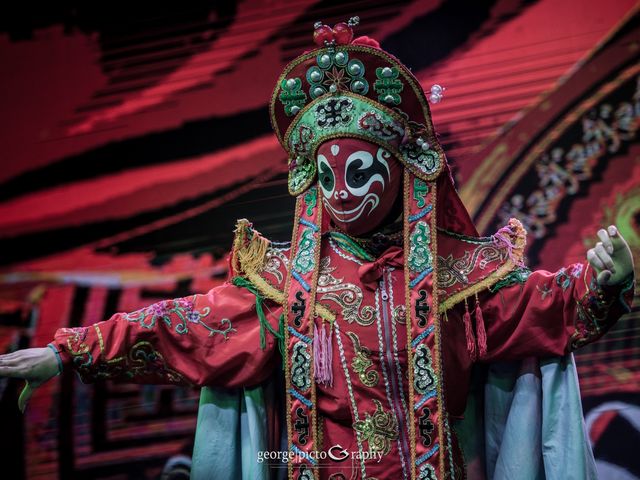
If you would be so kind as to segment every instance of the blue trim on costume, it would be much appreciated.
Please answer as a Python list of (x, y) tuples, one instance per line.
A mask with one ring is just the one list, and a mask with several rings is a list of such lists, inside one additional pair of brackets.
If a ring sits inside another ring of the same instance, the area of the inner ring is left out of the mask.
[(304, 279), (294, 270), (292, 270), (292, 275), (301, 285), (307, 292), (310, 292), (311, 288), (310, 287)]
[(410, 223), (412, 223), (420, 219), (425, 216), (430, 212), (431, 212), (433, 207), (430, 203), (429, 205), (419, 212), (408, 217)]
[(412, 288), (415, 287), (418, 283), (424, 279), (427, 275), (433, 271), (433, 267), (428, 267), (428, 268), (421, 272), (417, 277), (410, 281), (409, 285), (411, 289)]
[(46, 346), (51, 349), (55, 354), (58, 366), (58, 371), (57, 375), (61, 374), (63, 370), (63, 363), (60, 356), (58, 351), (55, 346), (51, 343), (50, 343)]
[(418, 466), (423, 463), (435, 454), (439, 449), (439, 444), (435, 444), (430, 450), (418, 458), (415, 463), (417, 467)]
[(436, 389), (433, 389), (423, 396), (414, 406), (414, 410), (418, 410), (425, 402), (436, 395)]
[(310, 228), (315, 232), (316, 232), (320, 229), (316, 225), (303, 218), (300, 218), (298, 222)]
[(312, 402), (306, 398), (296, 390), (292, 388), (288, 392), (295, 397), (307, 406), (307, 407), (312, 408), (313, 406)]
[(412, 342), (412, 347), (416, 347), (421, 341), (434, 331), (434, 325), (431, 325), (424, 331), (415, 338)]
[(295, 444), (291, 444), (291, 450), (293, 450), (295, 454), (304, 458), (308, 461), (313, 465), (316, 466), (317, 464), (317, 460), (313, 459), (308, 453), (303, 451), (296, 446)]
[(288, 328), (289, 332), (293, 335), (307, 343), (310, 344), (312, 343), (312, 339), (309, 337), (299, 332), (289, 325)]

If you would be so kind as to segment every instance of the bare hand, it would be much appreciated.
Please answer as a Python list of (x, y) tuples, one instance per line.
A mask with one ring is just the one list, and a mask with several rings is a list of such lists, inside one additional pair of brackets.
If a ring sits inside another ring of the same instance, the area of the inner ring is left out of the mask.
[(19, 398), (18, 403), (19, 408), (23, 413), (29, 399), (31, 398), (34, 390), (50, 379), (58, 374), (58, 362), (55, 354), (51, 348), (28, 348), (4, 355), (0, 355), (0, 376), (25, 379), (27, 383)]
[(600, 229), (597, 233), (600, 240), (595, 247), (588, 250), (587, 255), (587, 260), (597, 273), (597, 281), (600, 286), (604, 286), (617, 285), (627, 278), (633, 271), (633, 259), (631, 251), (628, 245), (615, 226), (611, 225), (606, 229)]

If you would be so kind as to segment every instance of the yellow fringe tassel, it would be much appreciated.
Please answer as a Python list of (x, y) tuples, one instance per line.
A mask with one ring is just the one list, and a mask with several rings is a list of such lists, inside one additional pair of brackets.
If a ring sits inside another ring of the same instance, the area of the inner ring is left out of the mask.
[(267, 239), (261, 236), (252, 230), (250, 222), (245, 219), (240, 219), (237, 223), (236, 227), (232, 258), (232, 266), (236, 274), (252, 272), (258, 273), (262, 271), (264, 267), (266, 256), (270, 243)]

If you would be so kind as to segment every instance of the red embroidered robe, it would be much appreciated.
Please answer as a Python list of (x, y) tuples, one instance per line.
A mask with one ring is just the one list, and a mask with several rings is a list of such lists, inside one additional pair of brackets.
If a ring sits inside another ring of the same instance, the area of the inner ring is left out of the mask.
[[(316, 406), (321, 423), (322, 450), (337, 445), (350, 452), (368, 452), (377, 458), (334, 463), (320, 469), (321, 478), (351, 478), (354, 469), (358, 479), (410, 478), (408, 422), (407, 330), (405, 325), (404, 280), (401, 262), (394, 262), (394, 246), (375, 262), (366, 262), (345, 237), (327, 234), (322, 243), (317, 302), (335, 314), (331, 340), (333, 385), (317, 385)], [(279, 364), (276, 333), (283, 328), (279, 320), (283, 307), (274, 300), (283, 295), (289, 251), (271, 246), (260, 270), (261, 285), (228, 282), (204, 294), (164, 301), (132, 313), (118, 313), (108, 320), (85, 328), (59, 329), (54, 342), (65, 365), (73, 365), (84, 382), (105, 378), (128, 382), (230, 387), (252, 386), (264, 381)], [(478, 353), (474, 334), (462, 319), (466, 311), (486, 328), (486, 351), (480, 361), (487, 362), (562, 355), (603, 335), (630, 306), (633, 290), (633, 279), (616, 288), (599, 289), (589, 264), (574, 264), (555, 273), (520, 269), (472, 297), (449, 306), (441, 326), (441, 342), (445, 412), (438, 411), (435, 390), (437, 378), (429, 348), (416, 352), (413, 389), (423, 395), (413, 410), (420, 421), (420, 439), (429, 453), (419, 461), (424, 462), (424, 478), (435, 478), (437, 456), (446, 451), (454, 470), (462, 473), (464, 465), (454, 434), (445, 450), (431, 438), (438, 420), (460, 417), (464, 411), (472, 365)], [(439, 231), (438, 243), (451, 255), (439, 258), (440, 278), (438, 284), (442, 298), (455, 299), (460, 289), (479, 284), (507, 261), (507, 253), (488, 239), (475, 241)], [(309, 378), (310, 358), (290, 358), (292, 377)], [(289, 411), (299, 440), (308, 434), (308, 419)], [(266, 322), (260, 322), (257, 310), (262, 308)], [(311, 340), (298, 333), (302, 342)], [(317, 319), (319, 332), (324, 328)]]

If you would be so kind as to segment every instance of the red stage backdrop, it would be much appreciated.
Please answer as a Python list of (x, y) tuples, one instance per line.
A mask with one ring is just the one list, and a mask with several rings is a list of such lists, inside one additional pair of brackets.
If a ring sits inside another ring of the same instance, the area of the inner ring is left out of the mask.
[[(0, 19), (0, 159), (0, 352), (47, 344), (58, 327), (90, 324), (123, 310), (132, 310), (160, 299), (206, 291), (226, 276), (226, 254), (236, 218), (248, 217), (269, 238), (288, 240), (293, 203), (286, 192), (285, 157), (270, 129), (266, 103), (283, 64), (311, 45), (312, 24), (319, 19), (330, 25), (359, 14), (358, 34), (373, 36), (413, 69), (427, 91), (435, 82), (446, 88), (443, 102), (432, 107), (435, 124), (454, 171), (460, 192), (481, 233), (490, 233), (509, 216), (516, 216), (529, 228), (529, 266), (553, 270), (583, 258), (599, 227), (616, 222), (640, 259), (640, 12), (635, 1), (598, 2), (590, 0), (446, 0), (356, 1), (339, 5), (327, 1), (159, 2), (65, 2), (64, 6), (6, 6)], [(191, 452), (199, 392), (180, 388), (124, 386), (108, 382), (87, 386), (67, 372), (38, 391), (23, 417), (14, 405), (21, 382), (0, 380), (1, 470), (13, 479), (157, 479), (168, 459)], [(587, 423), (602, 479), (640, 479), (640, 314), (637, 306), (603, 340), (576, 353)]]

